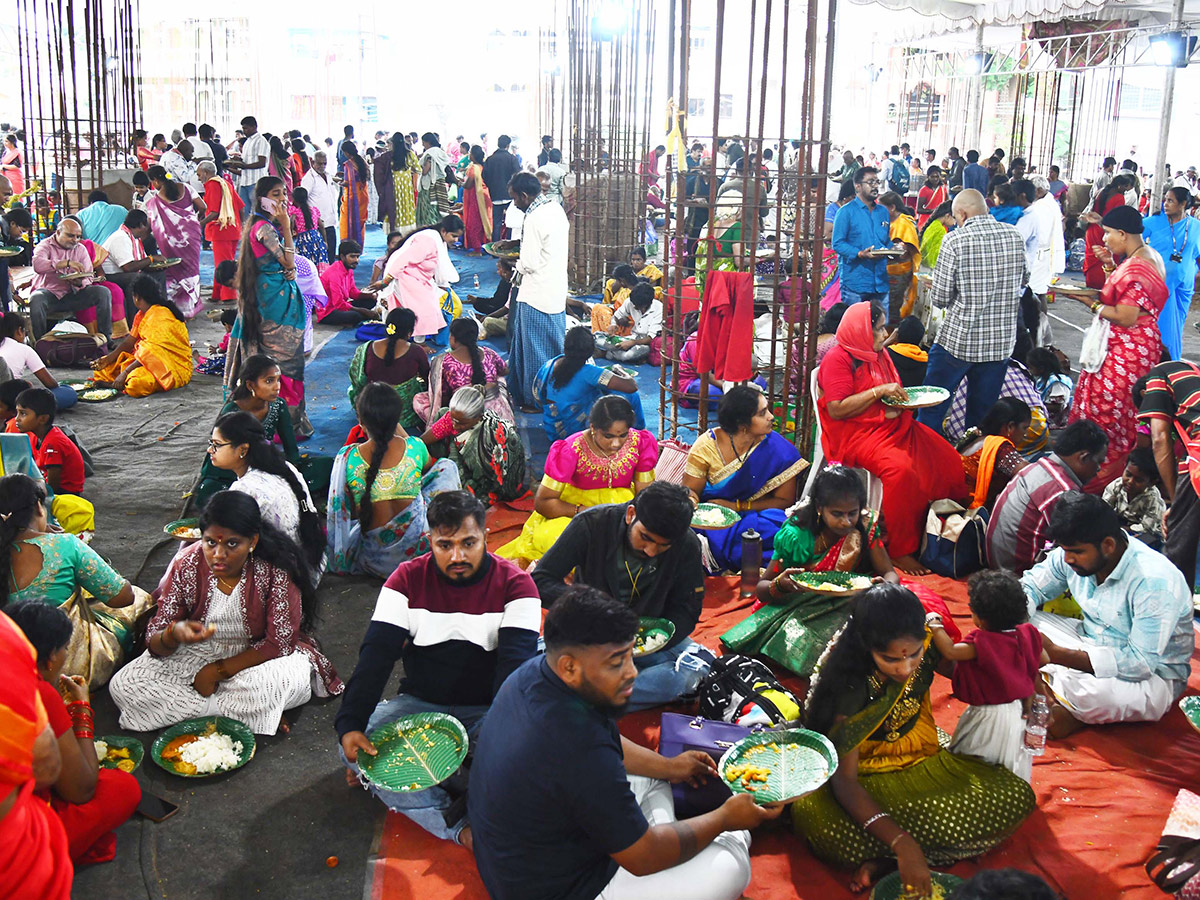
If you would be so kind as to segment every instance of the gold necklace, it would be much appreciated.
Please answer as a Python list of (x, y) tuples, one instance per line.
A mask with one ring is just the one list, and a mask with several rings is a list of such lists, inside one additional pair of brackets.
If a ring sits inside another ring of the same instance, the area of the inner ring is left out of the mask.
[(221, 587), (226, 594), (232, 593), (236, 588), (240, 582), (241, 573), (240, 572), (237, 578), (232, 579), (232, 584), (227, 583), (227, 579), (217, 576), (218, 585)]
[(591, 430), (589, 428), (588, 435), (588, 439), (594, 452), (603, 459), (614, 459), (617, 453), (606, 453), (602, 451), (597, 443)]
[[(899, 729), (913, 718), (920, 710), (922, 698), (912, 696), (912, 689), (915, 679), (912, 675), (906, 682), (899, 698), (879, 727), (888, 727), (884, 738), (889, 742), (897, 742), (901, 736)], [(876, 699), (884, 692), (884, 679), (876, 674), (871, 674), (868, 679), (872, 699)]]

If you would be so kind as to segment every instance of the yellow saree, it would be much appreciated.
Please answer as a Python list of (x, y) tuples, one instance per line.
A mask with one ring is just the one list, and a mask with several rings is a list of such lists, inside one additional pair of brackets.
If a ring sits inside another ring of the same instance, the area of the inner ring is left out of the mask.
[(155, 392), (169, 390), (189, 384), (193, 372), (191, 348), (186, 325), (180, 321), (164, 306), (155, 305), (136, 315), (131, 333), (135, 340), (133, 353), (122, 352), (111, 365), (95, 370), (96, 381), (112, 382), (135, 358), (141, 365), (126, 378), (125, 393), (131, 397), (143, 397)]

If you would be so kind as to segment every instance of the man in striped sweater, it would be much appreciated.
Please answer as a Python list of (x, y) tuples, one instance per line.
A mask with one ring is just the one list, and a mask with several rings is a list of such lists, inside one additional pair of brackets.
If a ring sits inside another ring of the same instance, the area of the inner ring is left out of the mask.
[[(430, 554), (402, 563), (384, 584), (335, 722), (342, 756), (352, 784), (360, 754), (378, 754), (367, 734), (410, 713), (444, 712), (461, 721), (473, 741), (496, 692), (510, 673), (535, 654), (541, 619), (540, 600), (532, 579), (515, 565), (486, 551), (485, 506), (466, 491), (442, 492), (430, 502), (427, 513), (431, 544)], [(367, 788), (390, 808), (404, 814), (436, 836), (471, 847), (470, 830), (464, 817), (465, 804), (443, 785), (411, 794), (386, 790), (370, 783)], [(404, 676), (397, 697), (379, 702), (396, 661), (402, 661)]]

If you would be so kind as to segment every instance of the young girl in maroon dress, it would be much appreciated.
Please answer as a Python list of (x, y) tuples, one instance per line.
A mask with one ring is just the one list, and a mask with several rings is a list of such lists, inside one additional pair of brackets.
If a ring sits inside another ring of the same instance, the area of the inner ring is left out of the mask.
[(1024, 751), (1024, 716), (1026, 704), (1035, 692), (1039, 668), (1045, 661), (1040, 632), (1028, 622), (1027, 599), (1019, 581), (1010, 573), (998, 570), (984, 570), (973, 575), (968, 584), (970, 609), (976, 629), (956, 644), (943, 628), (940, 615), (930, 612), (927, 621), (932, 631), (932, 641), (943, 658), (955, 661), (952, 683), (955, 698), (970, 704), (959, 720), (949, 751), (1004, 766), (1027, 781), (1031, 779), (1031, 756)]

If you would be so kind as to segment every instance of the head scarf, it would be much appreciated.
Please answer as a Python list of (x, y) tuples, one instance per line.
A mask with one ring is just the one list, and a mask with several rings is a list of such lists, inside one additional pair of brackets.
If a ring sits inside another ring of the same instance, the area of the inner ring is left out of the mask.
[[(875, 351), (872, 323), (872, 303), (860, 302), (851, 305), (842, 318), (836, 332), (837, 343), (856, 361), (863, 364), (860, 368), (870, 376), (870, 386), (900, 382), (900, 377), (887, 351)], [(859, 380), (856, 376), (856, 387)]]
[(1143, 221), (1141, 216), (1134, 207), (1122, 205), (1114, 208), (1104, 215), (1100, 225), (1130, 234), (1141, 234), (1143, 230)]

